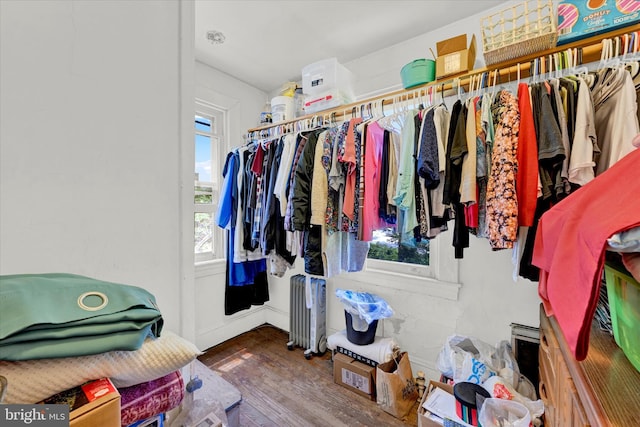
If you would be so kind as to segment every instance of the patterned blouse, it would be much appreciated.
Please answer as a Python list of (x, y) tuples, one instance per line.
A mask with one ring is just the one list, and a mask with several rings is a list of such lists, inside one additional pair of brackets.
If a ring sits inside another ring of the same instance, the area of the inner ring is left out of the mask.
[(516, 194), (517, 148), (520, 119), (517, 100), (515, 96), (509, 92), (502, 90), (493, 105), (492, 110), (496, 125), (489, 178), (487, 185), (486, 208), (487, 222), (490, 244), (493, 250), (513, 248), (514, 243), (517, 239), (518, 223), (517, 217), (518, 211)]

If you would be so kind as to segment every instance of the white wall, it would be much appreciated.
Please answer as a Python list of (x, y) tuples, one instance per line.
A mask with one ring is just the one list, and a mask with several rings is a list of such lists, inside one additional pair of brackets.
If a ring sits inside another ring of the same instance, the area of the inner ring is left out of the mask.
[[(481, 18), (491, 15), (510, 6), (522, 2), (510, 0), (499, 6), (461, 20), (435, 30), (427, 31), (423, 34), (395, 45), (343, 64), (357, 77), (353, 87), (358, 98), (365, 97), (403, 88), (400, 73), (404, 65), (416, 59), (424, 58), (433, 59), (433, 55), (437, 52), (437, 42), (466, 33), (468, 45), (472, 37), (475, 33), (476, 41), (476, 59), (474, 68), (481, 68), (485, 66), (482, 50)], [(456, 2), (451, 2), (452, 7), (456, 7)]]
[(155, 294), (165, 319), (166, 328), (181, 332), (181, 290), (189, 286), (181, 267), (181, 166), (180, 125), (181, 119), (180, 52), (181, 7), (178, 2), (45, 1), (27, 2), (2, 0), (0, 4), (0, 237), (0, 273), (70, 272), (143, 287)]
[[(205, 349), (266, 322), (263, 306), (258, 306), (230, 316), (224, 316), (225, 265), (224, 261), (217, 261), (196, 267), (195, 278), (195, 326), (196, 332), (195, 343), (200, 348)], [(226, 111), (229, 121), (227, 134), (224, 139), (225, 145), (219, 153), (222, 163), (230, 148), (244, 144), (242, 137), (248, 128), (256, 126), (259, 120), (259, 114), (265, 102), (267, 94), (228, 75), (199, 62), (195, 63), (195, 96), (212, 104)]]

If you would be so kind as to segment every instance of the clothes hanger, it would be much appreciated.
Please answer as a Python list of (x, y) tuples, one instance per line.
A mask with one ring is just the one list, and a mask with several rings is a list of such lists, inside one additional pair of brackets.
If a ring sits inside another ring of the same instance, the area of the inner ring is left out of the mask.
[(624, 67), (629, 71), (633, 79), (635, 79), (640, 71), (640, 56), (638, 56), (638, 42), (637, 38), (638, 32), (633, 33), (624, 35), (625, 38), (624, 43), (624, 52), (622, 56), (621, 62)]
[(494, 72), (493, 83), (492, 81), (491, 87), (491, 91), (490, 95), (491, 99), (495, 99), (496, 87), (497, 78), (499, 74), (499, 70), (495, 68)]

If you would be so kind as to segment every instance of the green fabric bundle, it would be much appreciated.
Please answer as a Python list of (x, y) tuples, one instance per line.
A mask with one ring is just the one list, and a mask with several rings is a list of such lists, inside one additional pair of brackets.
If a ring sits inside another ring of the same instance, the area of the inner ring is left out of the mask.
[(82, 356), (118, 350), (138, 350), (148, 335), (160, 336), (163, 324), (162, 315), (156, 304), (155, 297), (147, 291), (138, 287), (102, 281), (78, 275), (59, 273), (43, 274), (0, 275), (0, 360), (14, 361), (35, 359)]

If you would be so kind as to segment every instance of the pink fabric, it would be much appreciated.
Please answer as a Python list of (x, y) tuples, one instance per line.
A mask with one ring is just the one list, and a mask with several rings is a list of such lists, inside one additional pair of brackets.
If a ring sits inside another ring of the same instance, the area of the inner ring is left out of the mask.
[(533, 263), (541, 269), (538, 290), (547, 314), (555, 317), (576, 360), (583, 360), (587, 355), (590, 330), (598, 298), (607, 239), (614, 234), (640, 225), (640, 181), (637, 177), (637, 171), (640, 167), (640, 150), (634, 150), (596, 178), (557, 204), (541, 217), (536, 236), (533, 254)]
[(478, 203), (473, 203), (465, 206), (464, 205), (465, 223), (466, 226), (472, 228), (478, 228), (479, 225), (478, 220), (479, 222), (478, 214), (479, 216)]
[(379, 126), (377, 122), (371, 122), (367, 127), (364, 166), (364, 183), (365, 181), (362, 223), (362, 241), (371, 241), (373, 237), (373, 231), (381, 227), (381, 221), (379, 215), (379, 199), (378, 195), (381, 181), (380, 169), (384, 136), (384, 130)]
[(118, 388), (121, 396), (121, 425), (126, 426), (168, 411), (178, 406), (184, 397), (184, 383), (180, 371), (176, 371), (163, 377), (147, 382), (128, 387)]
[(345, 191), (343, 205), (343, 214), (347, 216), (352, 222), (355, 218), (356, 177), (356, 156), (355, 138), (354, 134), (356, 125), (362, 122), (361, 118), (350, 119), (348, 130), (345, 139), (345, 151), (342, 162), (347, 163), (347, 174), (345, 186)]

